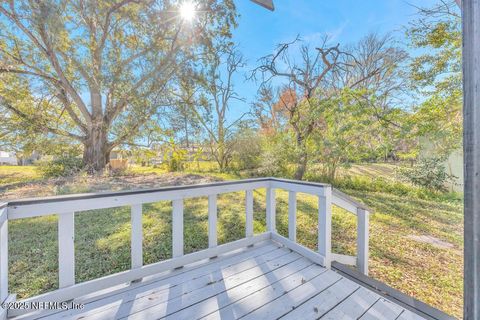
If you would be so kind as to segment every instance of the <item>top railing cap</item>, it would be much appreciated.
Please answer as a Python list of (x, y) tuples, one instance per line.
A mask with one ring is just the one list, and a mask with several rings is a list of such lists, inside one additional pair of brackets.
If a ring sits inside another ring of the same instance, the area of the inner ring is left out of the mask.
[[(263, 178), (258, 178), (238, 180), (213, 182), (190, 185), (172, 186), (167, 186), (156, 188), (129, 190), (110, 192), (105, 192), (89, 193), (65, 195), (22, 199), (0, 203), (0, 209), (9, 206), (17, 206), (28, 205), (52, 202), (67, 201), (91, 199), (133, 195), (169, 191), (192, 189), (208, 187), (217, 187), (247, 183), (264, 182), (269, 182), (273, 181), (280, 182), (317, 187), (331, 187), (331, 184), (294, 180), (271, 177), (265, 177)], [(339, 197), (360, 209), (366, 210), (372, 212), (369, 208), (344, 193), (332, 188), (332, 192), (335, 196)]]
[(156, 188), (130, 190), (126, 190), (113, 192), (106, 192), (88, 193), (64, 195), (53, 196), (34, 198), (30, 198), (8, 201), (7, 206), (14, 206), (29, 205), (43, 203), (65, 201), (76, 200), (80, 200), (111, 197), (122, 196), (160, 192), (200, 188), (232, 185), (245, 183), (266, 182), (271, 181), (271, 178), (255, 178), (253, 179), (249, 179), (226, 181), (222, 181), (210, 183), (203, 183), (190, 185), (172, 186), (167, 186)]
[(320, 187), (331, 187), (331, 185), (326, 183), (313, 182), (297, 180), (270, 177), (269, 179), (272, 181), (282, 182), (298, 184), (299, 185), (317, 186)]
[(340, 198), (341, 198), (346, 201), (349, 202), (356, 207), (358, 208), (356, 209), (361, 209), (367, 211), (371, 213), (373, 212), (371, 209), (355, 199), (348, 195), (342, 192), (337, 189), (333, 188), (331, 193)]

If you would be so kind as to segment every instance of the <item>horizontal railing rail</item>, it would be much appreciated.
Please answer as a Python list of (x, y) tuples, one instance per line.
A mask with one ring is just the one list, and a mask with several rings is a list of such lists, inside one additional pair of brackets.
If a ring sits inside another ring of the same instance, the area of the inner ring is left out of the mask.
[[(50, 215), (58, 215), (58, 266), (59, 288), (51, 292), (29, 298), (21, 301), (28, 303), (41, 301), (58, 302), (65, 301), (112, 286), (130, 282), (200, 260), (214, 257), (226, 252), (251, 245), (267, 239), (272, 239), (328, 268), (333, 260), (357, 266), (360, 271), (367, 274), (368, 270), (368, 209), (362, 204), (326, 184), (273, 178), (261, 178), (214, 183), (128, 191), (70, 195), (12, 201), (0, 204), (0, 302), (15, 299), (8, 287), (8, 221)], [(75, 215), (84, 211), (116, 207), (130, 206), (131, 214), (131, 269), (126, 271), (84, 282), (75, 283), (75, 248), (74, 243)], [(172, 258), (152, 264), (143, 265), (143, 229), (142, 225), (143, 205), (161, 201), (172, 201)], [(245, 192), (245, 219), (246, 223), (245, 238), (222, 245), (217, 244), (217, 197), (221, 194), (240, 191)], [(184, 199), (208, 196), (208, 249), (184, 255)], [(357, 257), (336, 254), (331, 252), (331, 227), (332, 205), (338, 206), (356, 215), (358, 220)], [(318, 197), (318, 247), (316, 252), (306, 248), (296, 242), (297, 193), (310, 194)], [(254, 201), (253, 190), (266, 188), (266, 232), (258, 235), (254, 235), (253, 207)], [(276, 230), (276, 189), (288, 191), (288, 237), (281, 236)], [(9, 317), (28, 312), (28, 310), (8, 310)], [(0, 315), (6, 317), (7, 311), (0, 309)]]
[(357, 268), (362, 274), (368, 275), (369, 242), (369, 217), (370, 209), (361, 203), (337, 189), (333, 189), (332, 192), (333, 204), (357, 216), (357, 256), (351, 256), (339, 254), (332, 254), (332, 260), (345, 264), (357, 266)]

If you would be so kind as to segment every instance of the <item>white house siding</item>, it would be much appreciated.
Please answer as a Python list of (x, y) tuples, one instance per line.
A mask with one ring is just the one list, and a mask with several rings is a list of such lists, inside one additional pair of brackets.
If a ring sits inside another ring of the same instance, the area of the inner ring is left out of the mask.
[(13, 153), (6, 152), (4, 151), (0, 151), (0, 164), (17, 165), (17, 159)]

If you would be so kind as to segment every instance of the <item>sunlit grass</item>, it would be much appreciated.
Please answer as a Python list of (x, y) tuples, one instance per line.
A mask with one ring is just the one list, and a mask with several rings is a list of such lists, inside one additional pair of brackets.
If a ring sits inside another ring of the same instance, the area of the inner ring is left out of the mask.
[[(218, 172), (218, 164), (213, 161), (193, 161), (184, 163), (184, 168), (183, 172), (188, 173), (205, 173)], [(148, 166), (143, 167), (135, 164), (130, 164), (128, 170), (128, 171), (133, 173), (148, 174), (152, 173), (159, 174), (163, 174), (168, 172), (167, 166), (163, 164), (154, 167)]]
[(26, 183), (34, 181), (41, 179), (41, 177), (37, 171), (35, 166), (8, 166), (0, 165), (0, 187), (11, 184), (15, 184)]

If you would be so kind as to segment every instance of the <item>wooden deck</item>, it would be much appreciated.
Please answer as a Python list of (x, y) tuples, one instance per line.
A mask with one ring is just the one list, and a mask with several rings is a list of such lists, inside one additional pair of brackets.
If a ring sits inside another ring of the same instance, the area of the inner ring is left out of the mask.
[[(145, 190), (49, 197), (38, 199), (26, 199), (0, 204), (0, 320), (9, 318), (24, 319), (255, 319), (422, 319), (451, 319), (441, 312), (397, 292), (381, 289), (385, 284), (376, 284), (368, 277), (369, 209), (362, 204), (326, 184), (271, 178), (259, 178), (199, 185), (167, 187)], [(58, 215), (58, 287), (49, 292), (19, 300), (9, 284), (8, 241), (8, 224), (12, 220), (52, 215)], [(131, 269), (87, 281), (77, 282), (75, 268), (75, 216), (87, 210), (131, 206)], [(159, 201), (172, 201), (172, 254), (171, 259), (144, 265), (142, 216), (143, 204)], [(217, 196), (232, 192), (245, 192), (245, 238), (223, 244), (217, 243)], [(184, 254), (184, 199), (208, 197), (208, 249)], [(296, 241), (297, 193), (309, 194), (318, 198), (317, 248), (313, 251), (304, 247)], [(353, 256), (332, 252), (332, 208), (334, 204), (357, 217), (357, 253)], [(288, 238), (277, 233), (276, 226), (276, 189), (288, 191)], [(265, 188), (265, 210), (266, 232), (254, 235), (254, 190)], [(354, 274), (345, 265), (355, 266), (358, 272)], [(72, 308), (71, 302), (85, 306), (81, 309)]]
[(205, 259), (171, 271), (145, 278), (141, 281), (108, 289), (75, 299), (75, 302), (86, 304), (82, 310), (70, 310), (48, 315), (25, 316), (21, 318), (40, 319), (211, 319), (359, 319), (424, 319), (329, 269), (325, 268), (272, 240), (267, 240), (250, 247), (242, 248), (224, 254), (214, 259)]

